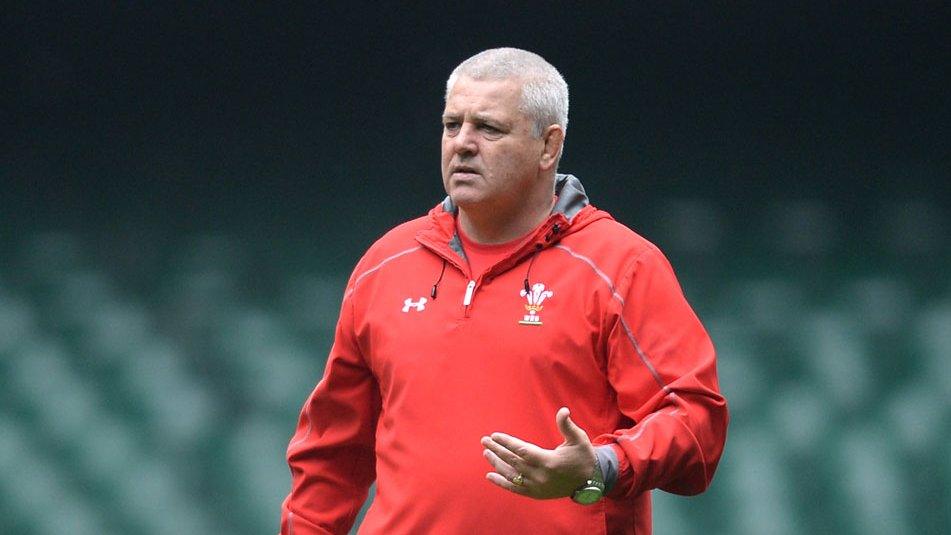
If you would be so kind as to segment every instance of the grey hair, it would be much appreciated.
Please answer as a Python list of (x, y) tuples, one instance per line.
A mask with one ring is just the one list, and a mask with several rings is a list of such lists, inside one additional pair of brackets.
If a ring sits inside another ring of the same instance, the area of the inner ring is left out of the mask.
[(496, 48), (483, 51), (465, 60), (453, 70), (446, 83), (446, 100), (459, 77), (463, 76), (478, 80), (493, 80), (518, 79), (523, 81), (520, 110), (533, 121), (533, 136), (540, 137), (546, 128), (553, 124), (558, 124), (566, 131), (568, 120), (569, 97), (567, 84), (557, 69), (540, 56), (531, 52), (515, 48)]

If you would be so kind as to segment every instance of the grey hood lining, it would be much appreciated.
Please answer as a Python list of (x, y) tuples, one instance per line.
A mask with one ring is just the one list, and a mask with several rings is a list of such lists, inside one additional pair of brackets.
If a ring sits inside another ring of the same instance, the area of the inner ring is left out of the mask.
[(458, 255), (464, 260), (468, 262), (467, 256), (462, 246), (461, 238), (459, 237), (458, 233), (454, 233), (452, 238), (448, 244), (451, 250), (455, 252)]
[(555, 193), (559, 197), (552, 210), (553, 214), (562, 213), (570, 222), (576, 214), (589, 204), (589, 200), (582, 184), (578, 178), (570, 174), (557, 174), (555, 182)]

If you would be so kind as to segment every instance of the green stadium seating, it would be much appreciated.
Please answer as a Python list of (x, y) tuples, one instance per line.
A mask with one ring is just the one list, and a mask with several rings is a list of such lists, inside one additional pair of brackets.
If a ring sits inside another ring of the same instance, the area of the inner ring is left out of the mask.
[[(302, 402), (321, 376), (348, 274), (338, 268), (321, 271), (321, 257), (307, 258), (291, 239), (281, 244), (224, 233), (156, 238), (129, 248), (121, 238), (92, 232), (39, 232), (18, 240), (0, 271), (0, 532), (24, 535), (274, 533), (290, 477), (283, 457)], [(894, 201), (874, 208), (860, 237), (851, 236), (850, 214), (821, 201), (785, 201), (748, 209), (762, 220), (752, 225), (718, 204), (702, 199), (673, 199), (658, 205), (643, 232), (663, 246), (718, 348), (721, 385), (732, 406), (728, 446), (712, 490), (689, 499), (654, 492), (656, 534), (943, 533), (951, 520), (951, 342), (951, 280), (941, 274), (950, 252), (945, 213), (929, 201)], [(894, 225), (877, 224), (886, 213)]]

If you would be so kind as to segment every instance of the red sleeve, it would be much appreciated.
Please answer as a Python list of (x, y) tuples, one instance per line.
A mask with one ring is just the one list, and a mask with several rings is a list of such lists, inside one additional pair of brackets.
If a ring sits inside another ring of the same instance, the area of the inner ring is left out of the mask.
[(291, 490), (282, 507), (281, 535), (347, 534), (367, 496), (369, 487), (375, 478), (375, 429), (381, 403), (377, 384), (356, 344), (353, 326), (353, 299), (348, 287), (336, 329), (335, 338), (322, 379), (304, 404), (296, 431), (287, 449), (287, 459), (291, 472)]
[(608, 376), (617, 394), (620, 411), (635, 423), (633, 427), (597, 437), (594, 443), (611, 445), (619, 459), (618, 479), (609, 496), (617, 498), (631, 497), (654, 488), (685, 495), (700, 493), (709, 486), (723, 449), (728, 421), (726, 401), (719, 392), (714, 348), (708, 335), (685, 299), (670, 264), (658, 249), (651, 248), (636, 259), (625, 280), (618, 286), (620, 311), (611, 329), (608, 341)]

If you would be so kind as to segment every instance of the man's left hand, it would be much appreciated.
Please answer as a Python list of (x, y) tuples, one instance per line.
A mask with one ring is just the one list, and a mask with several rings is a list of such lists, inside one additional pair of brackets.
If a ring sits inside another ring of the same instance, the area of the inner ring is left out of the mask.
[(538, 499), (569, 497), (591, 477), (596, 466), (595, 450), (587, 434), (571, 420), (568, 408), (563, 407), (557, 411), (555, 418), (557, 426), (565, 441), (552, 451), (503, 433), (494, 433), (481, 439), (485, 457), (495, 470), (486, 476), (489, 481), (512, 492)]

